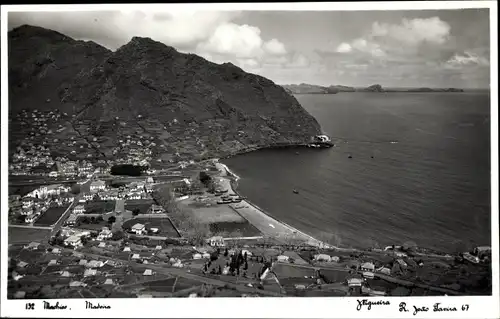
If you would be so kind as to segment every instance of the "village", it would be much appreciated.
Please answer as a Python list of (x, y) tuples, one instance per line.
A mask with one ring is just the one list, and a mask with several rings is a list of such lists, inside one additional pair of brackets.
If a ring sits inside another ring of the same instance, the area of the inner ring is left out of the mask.
[[(9, 199), (9, 238), (20, 237), (9, 242), (9, 298), (91, 297), (198, 297), (221, 296), (405, 296), (481, 294), (487, 279), (491, 248), (484, 247), (459, 255), (429, 253), (413, 247), (397, 246), (360, 250), (312, 244), (271, 232), (269, 226), (254, 219), (250, 202), (232, 191), (228, 176), (220, 173), (220, 165), (211, 161), (197, 163), (181, 163), (178, 172), (169, 177), (150, 171), (141, 176), (128, 177), (110, 176), (110, 168), (87, 165), (80, 171), (67, 164), (58, 166), (57, 175), (70, 174), (79, 181), (71, 185), (55, 184), (41, 186), (21, 196), (12, 194)], [(34, 230), (39, 237), (24, 236), (22, 232)]]

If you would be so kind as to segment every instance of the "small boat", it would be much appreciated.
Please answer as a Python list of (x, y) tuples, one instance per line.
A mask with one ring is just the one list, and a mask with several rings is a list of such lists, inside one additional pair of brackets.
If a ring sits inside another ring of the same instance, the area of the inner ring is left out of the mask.
[(349, 155), (348, 158), (352, 158), (352, 155)]
[(299, 191), (294, 189), (293, 192), (295, 194), (299, 194)]

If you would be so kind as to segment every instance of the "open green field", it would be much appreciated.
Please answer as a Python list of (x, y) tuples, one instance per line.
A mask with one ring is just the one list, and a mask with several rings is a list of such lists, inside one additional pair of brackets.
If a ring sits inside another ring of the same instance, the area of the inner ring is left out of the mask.
[(225, 237), (249, 237), (258, 236), (262, 233), (256, 228), (245, 220), (244, 222), (222, 222), (214, 223), (210, 224), (210, 232), (221, 235)]
[(113, 200), (103, 200), (101, 201), (95, 201), (87, 202), (85, 205), (85, 214), (103, 214), (107, 212), (113, 211), (115, 207), (115, 201)]
[(198, 208), (191, 208), (193, 216), (202, 222), (210, 224), (217, 223), (243, 223), (247, 221), (244, 218), (231, 208), (226, 205), (217, 205), (215, 206), (206, 207)]
[(46, 210), (34, 224), (36, 226), (50, 226), (56, 223), (66, 210), (69, 206), (70, 205), (64, 205), (66, 206), (58, 207), (51, 207)]
[(49, 236), (51, 231), (44, 229), (28, 228), (8, 227), (8, 244), (23, 243), (28, 243), (32, 241), (39, 242), (46, 240)]
[(136, 208), (137, 209), (139, 210), (139, 214), (146, 214), (153, 203), (154, 203), (153, 200), (127, 200), (125, 203), (125, 209), (133, 212)]
[(123, 223), (123, 228), (130, 228), (137, 223), (143, 224), (148, 228), (152, 227), (159, 228), (160, 232), (155, 235), (166, 237), (173, 237), (177, 238), (181, 235), (176, 231), (171, 222), (169, 218), (133, 218)]

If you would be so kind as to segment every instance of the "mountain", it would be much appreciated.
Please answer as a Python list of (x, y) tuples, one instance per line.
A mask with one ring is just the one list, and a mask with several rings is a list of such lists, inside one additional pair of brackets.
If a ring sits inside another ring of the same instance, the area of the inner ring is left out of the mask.
[(454, 88), (384, 88), (379, 84), (375, 84), (368, 87), (355, 87), (339, 85), (331, 85), (327, 87), (302, 83), (298, 85), (293, 84), (291, 85), (283, 85), (284, 89), (288, 92), (292, 94), (333, 94), (341, 92), (383, 92), (387, 93), (418, 92), (464, 92), (464, 89)]
[(331, 85), (330, 88), (338, 91), (339, 92), (354, 92), (357, 90), (353, 87), (340, 85)]
[[(153, 157), (168, 159), (188, 159), (224, 156), (281, 143), (297, 144), (309, 142), (311, 137), (321, 133), (320, 125), (286, 90), (266, 78), (245, 72), (231, 63), (215, 64), (193, 54), (184, 54), (171, 47), (148, 38), (133, 37), (130, 42), (113, 52), (93, 42), (78, 41), (55, 31), (24, 25), (9, 32), (9, 87), (10, 149), (28, 140), (32, 143), (45, 143), (56, 155), (66, 155), (76, 148), (67, 145), (85, 145), (93, 158), (116, 158), (126, 140), (146, 139), (152, 146)], [(52, 132), (50, 137), (28, 129), (34, 117), (42, 117), (46, 112), (56, 121), (44, 121), (43, 130)]]
[(368, 92), (384, 92), (384, 90), (380, 84), (375, 84), (365, 88), (360, 89), (357, 91)]
[(283, 86), (287, 91), (292, 93), (293, 94), (336, 94), (338, 91), (333, 88), (316, 85), (306, 84), (307, 83), (302, 83), (297, 85), (298, 84), (283, 85)]

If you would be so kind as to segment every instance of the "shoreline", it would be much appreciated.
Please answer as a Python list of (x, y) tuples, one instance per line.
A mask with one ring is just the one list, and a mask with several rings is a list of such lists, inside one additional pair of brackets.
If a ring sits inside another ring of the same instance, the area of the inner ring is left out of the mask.
[[(374, 249), (373, 247), (359, 248), (343, 248), (321, 241), (306, 233), (276, 218), (246, 198), (242, 203), (245, 203), (252, 207), (255, 213), (259, 214), (261, 216), (255, 216), (256, 219), (265, 219), (272, 220), (286, 229), (297, 239), (302, 240), (307, 244), (316, 247), (324, 249), (331, 249), (344, 252), (361, 252)], [(211, 160), (224, 171), (226, 176), (220, 176), (220, 178), (227, 182), (227, 190), (241, 197), (241, 194), (237, 191), (237, 187), (234, 183), (242, 178), (236, 174), (225, 164), (220, 162), (218, 157)], [(450, 251), (440, 251), (423, 247), (418, 247), (430, 252), (417, 252), (416, 255), (443, 258), (450, 258)], [(249, 219), (243, 216), (249, 223), (253, 224)], [(241, 214), (241, 210), (237, 210), (233, 207), (234, 210)], [(266, 235), (266, 231), (260, 231), (265, 235)], [(296, 238), (298, 234), (300, 238)], [(255, 224), (255, 226), (260, 230)]]
[[(276, 226), (280, 227), (285, 231), (284, 236), (291, 235), (291, 237), (298, 240), (302, 240), (309, 245), (321, 248), (333, 249), (338, 250), (344, 250), (322, 241), (321, 241), (306, 233), (276, 218), (268, 213), (263, 209), (259, 207), (246, 198), (243, 202), (249, 205), (252, 209), (253, 219), (259, 219), (259, 225), (254, 225), (265, 235), (275, 232)], [(237, 181), (242, 178), (238, 176), (238, 175), (231, 171), (227, 165), (220, 162), (217, 158), (214, 163), (225, 172), (226, 175), (219, 178), (227, 182), (225, 186), (231, 192), (237, 195), (241, 195), (237, 191), (233, 181), (230, 181), (227, 176), (232, 177)], [(273, 226), (272, 232), (268, 230), (261, 231), (263, 219), (267, 222), (271, 220), (274, 224), (269, 223), (269, 226)], [(254, 224), (244, 216), (243, 216), (249, 223)], [(349, 249), (350, 252), (355, 250)]]

